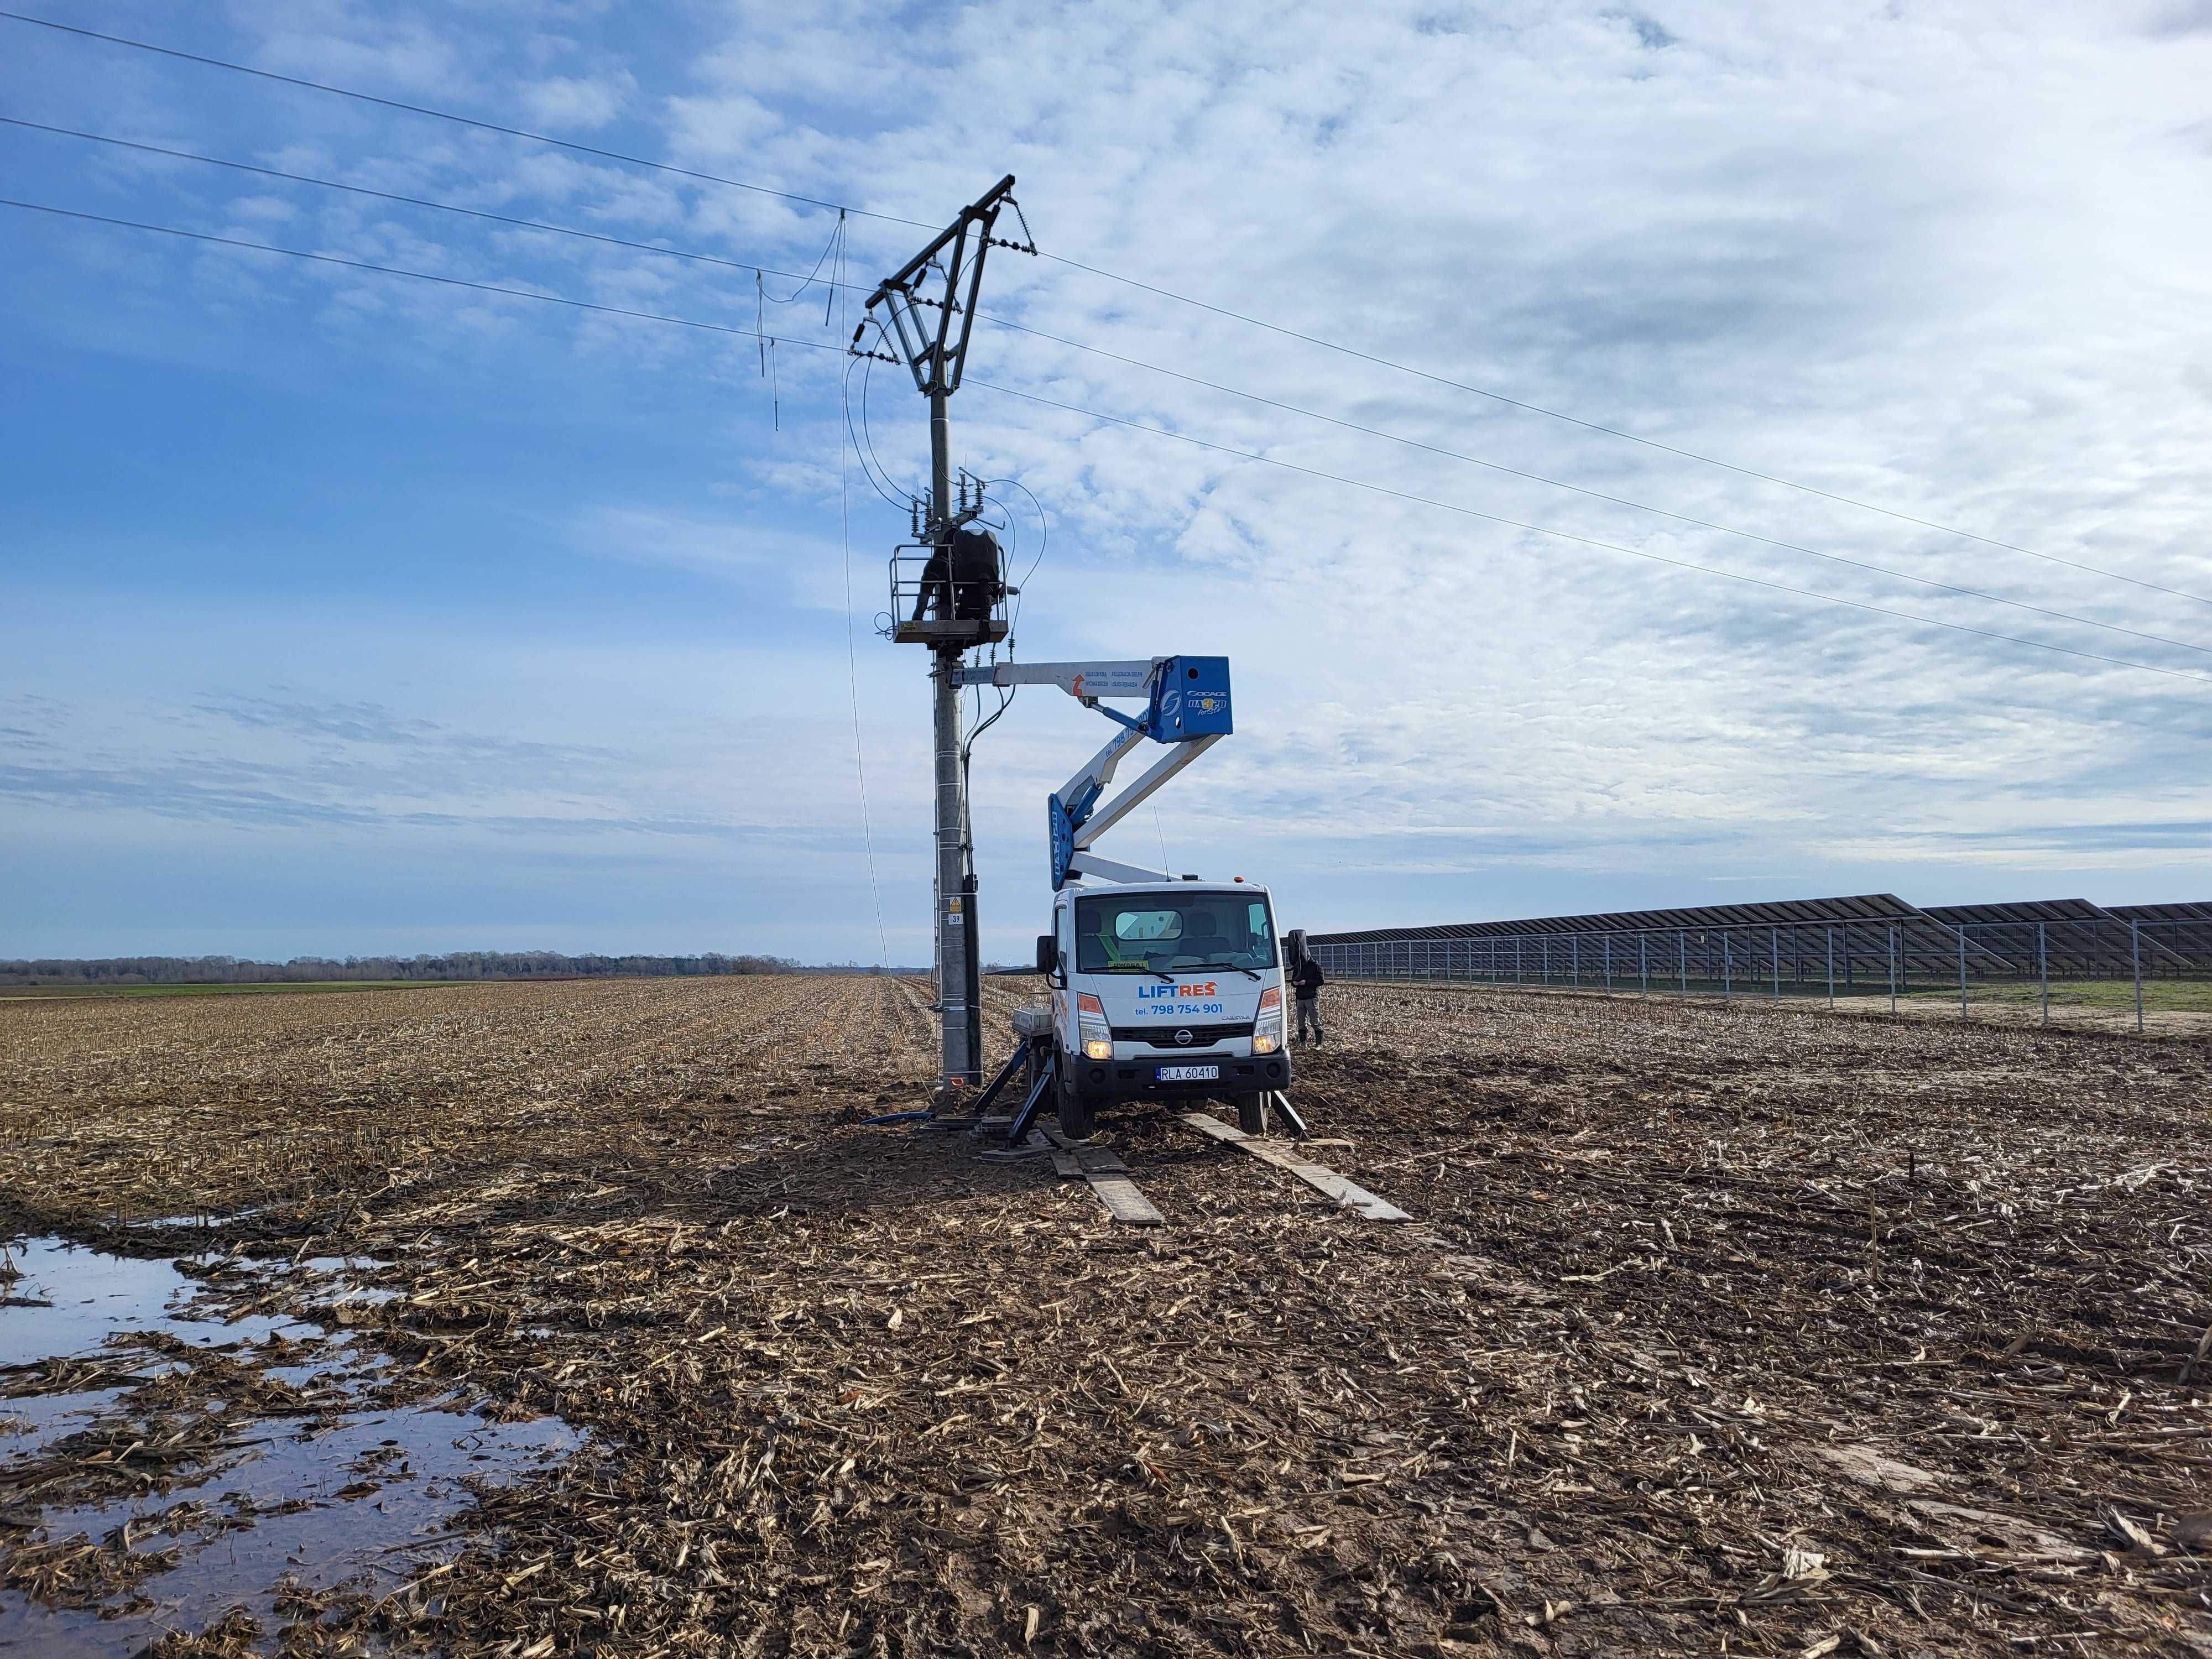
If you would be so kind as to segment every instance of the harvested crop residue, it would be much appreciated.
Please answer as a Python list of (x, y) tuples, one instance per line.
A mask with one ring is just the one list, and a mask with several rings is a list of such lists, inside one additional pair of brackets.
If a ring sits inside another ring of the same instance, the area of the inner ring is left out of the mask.
[[(859, 1127), (860, 1116), (921, 1104), (933, 1046), (919, 988), (879, 979), (792, 978), (471, 986), (352, 998), (9, 1005), (0, 1023), (0, 1228), (151, 1248), (116, 1218), (227, 1215), (176, 1243), (251, 1267), (353, 1253), (385, 1263), (342, 1328), (428, 1401), (565, 1419), (586, 1437), (568, 1459), (487, 1490), (457, 1517), (447, 1571), (319, 1601), (295, 1644), (461, 1655), (1034, 1652), (2009, 1653), (2059, 1649), (2212, 1651), (2212, 1385), (2205, 1119), (2212, 1056), (2203, 1044), (1827, 1018), (1812, 1011), (1332, 987), (1329, 1049), (1300, 1060), (1300, 1097), (1333, 1167), (1415, 1215), (1408, 1227), (1359, 1221), (1286, 1176), (1158, 1114), (1108, 1117), (1103, 1133), (1167, 1224), (1129, 1230), (1044, 1161), (986, 1162), (964, 1134)], [(279, 1275), (230, 1305), (261, 1316), (317, 1317), (312, 1285)], [(0, 1534), (0, 1571), (16, 1575), (27, 1545)]]

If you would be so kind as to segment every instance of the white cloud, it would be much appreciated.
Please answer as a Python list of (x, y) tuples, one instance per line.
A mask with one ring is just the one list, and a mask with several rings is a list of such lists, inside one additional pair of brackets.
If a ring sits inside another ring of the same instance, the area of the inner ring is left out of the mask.
[(602, 78), (562, 76), (549, 77), (526, 84), (518, 90), (522, 102), (534, 121), (557, 131), (574, 128), (587, 131), (603, 127), (617, 118), (635, 89), (634, 82), (628, 74)]
[[(1042, 247), (1509, 397), (2069, 559), (2212, 595), (2200, 533), (2212, 442), (2212, 221), (2202, 215), (2212, 35), (2181, 5), (1747, 9), (1715, 3), (1302, 6), (982, 3), (921, 17), (889, 5), (739, 6), (669, 15), (697, 34), (665, 58), (609, 48), (570, 9), (515, 3), (460, 14), (317, 3), (237, 11), (259, 63), (614, 141), (708, 171), (937, 222), (1008, 169)], [(2212, 690), (1698, 574), (1418, 503), (1413, 495), (1968, 627), (2207, 672), (2212, 656), (2035, 617), (1612, 505), (1432, 453), (1445, 449), (1778, 539), (2142, 631), (2212, 645), (2212, 608), (1872, 514), (1312, 346), (1055, 263), (996, 252), (986, 307), (1090, 345), (1418, 440), (1415, 450), (983, 323), (954, 421), (956, 459), (1035, 489), (1053, 516), (1053, 547), (1025, 601), (1024, 655), (1223, 649), (1234, 658), (1245, 731), (1176, 787), (1177, 846), (1263, 846), (1287, 868), (1641, 874), (1651, 894), (1755, 868), (1886, 870), (1887, 885), (2072, 871), (2212, 868), (2162, 828), (2212, 820)], [(843, 608), (834, 472), (840, 369), (816, 293), (765, 309), (747, 273), (258, 185), (215, 198), (241, 222), (301, 214), (331, 252), (778, 332), (782, 434), (769, 435), (753, 343), (392, 282), (208, 257), (198, 291), (243, 309), (289, 292), (325, 303), (332, 332), (452, 373), (495, 376), (512, 353), (558, 352), (625, 393), (659, 375), (693, 377), (728, 394), (730, 471), (701, 484), (727, 514), (605, 494), (596, 513), (544, 532), (573, 550), (694, 573), (811, 613)], [(803, 205), (461, 131), (288, 104), (286, 165), (805, 272), (834, 222)], [(1066, 775), (1086, 723), (1030, 702), (990, 738), (978, 816), (1000, 880), (1032, 884), (1036, 795)], [(902, 488), (926, 470), (920, 403), (893, 369), (869, 389), (877, 458)], [(1380, 487), (1364, 490), (993, 393), (987, 380)], [(865, 283), (904, 258), (925, 233), (854, 220), (848, 275)], [(799, 757), (794, 798), (842, 802), (844, 758)], [(864, 641), (884, 549), (879, 514), (854, 550)], [(842, 642), (824, 636), (811, 672), (842, 680)], [(910, 723), (916, 710), (887, 700), (868, 719)]]

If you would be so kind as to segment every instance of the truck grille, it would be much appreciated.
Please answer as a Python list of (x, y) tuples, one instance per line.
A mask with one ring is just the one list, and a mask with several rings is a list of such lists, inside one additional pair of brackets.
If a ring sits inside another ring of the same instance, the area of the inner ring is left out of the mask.
[[(1198, 1048), (1252, 1035), (1254, 1025), (1249, 1022), (1239, 1024), (1168, 1025), (1116, 1029), (1114, 1035), (1117, 1041), (1143, 1043), (1159, 1049)], [(1186, 1030), (1191, 1035), (1188, 1043), (1177, 1042), (1177, 1033)]]

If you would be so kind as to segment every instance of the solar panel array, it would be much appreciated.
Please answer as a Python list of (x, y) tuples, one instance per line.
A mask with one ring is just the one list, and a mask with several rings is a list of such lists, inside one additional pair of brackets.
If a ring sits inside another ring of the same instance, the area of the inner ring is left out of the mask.
[(1348, 973), (1534, 976), (1680, 978), (1712, 982), (1818, 979), (1830, 970), (1850, 981), (1906, 975), (2108, 977), (2132, 975), (2137, 962), (2147, 976), (2212, 971), (2212, 902), (2105, 908), (2079, 898), (1919, 908), (1894, 894), (1875, 894), (1807, 900), (1579, 915), (1320, 933), (1308, 938), (1325, 967)]
[(2136, 924), (2143, 934), (2189, 960), (2197, 969), (2212, 969), (2212, 902), (2110, 907), (2113, 917)]
[(1313, 936), (1313, 941), (1344, 944), (1422, 939), (1455, 939), (1640, 931), (1662, 929), (1840, 923), (1909, 918), (1917, 914), (1911, 905), (1891, 894), (1849, 897), (1713, 906), (1349, 932)]

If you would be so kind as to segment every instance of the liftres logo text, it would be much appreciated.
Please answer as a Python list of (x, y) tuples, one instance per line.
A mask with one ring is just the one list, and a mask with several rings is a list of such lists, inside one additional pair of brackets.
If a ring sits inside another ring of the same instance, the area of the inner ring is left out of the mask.
[(1174, 996), (1187, 997), (1209, 997), (1217, 994), (1218, 981), (1207, 981), (1201, 983), (1176, 985), (1168, 984), (1139, 987), (1137, 994), (1139, 997), (1161, 998)]

